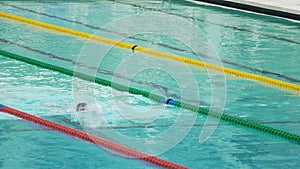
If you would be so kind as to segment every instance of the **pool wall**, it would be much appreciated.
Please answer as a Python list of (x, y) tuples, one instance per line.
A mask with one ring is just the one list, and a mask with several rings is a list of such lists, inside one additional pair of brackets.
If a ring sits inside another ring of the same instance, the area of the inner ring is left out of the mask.
[[(258, 6), (253, 4), (247, 3), (244, 1), (233, 1), (207, 0), (194, 0), (196, 1), (209, 3), (219, 5), (228, 7), (233, 8), (250, 11), (259, 13), (264, 14), (280, 17), (291, 19), (295, 20), (300, 21), (300, 14), (296, 13), (286, 10), (281, 10), (279, 7), (275, 9), (276, 8), (267, 7), (263, 5)], [(297, 5), (296, 3), (295, 5)]]

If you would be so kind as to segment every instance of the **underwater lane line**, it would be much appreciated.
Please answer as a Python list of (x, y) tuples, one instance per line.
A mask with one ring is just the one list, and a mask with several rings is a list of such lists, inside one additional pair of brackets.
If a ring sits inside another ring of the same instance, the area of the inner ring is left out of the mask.
[(29, 132), (44, 131), (53, 131), (50, 129), (14, 129), (16, 130), (12, 129), (8, 130), (2, 129), (4, 130), (0, 130), (0, 133), (9, 133), (24, 132)]
[[(171, 124), (167, 125), (149, 125), (143, 126), (145, 125), (135, 126), (107, 126), (92, 128), (97, 130), (101, 130), (124, 129), (138, 129), (157, 128), (163, 128), (172, 126), (183, 127), (189, 127), (190, 125), (181, 124), (173, 125), (175, 124)], [(4, 130), (6, 129), (0, 130), (0, 134), (1, 132), (5, 133), (24, 132), (34, 132), (41, 131), (39, 132), (46, 131), (54, 131), (50, 129), (45, 128), (47, 129), (16, 129)], [(270, 122), (260, 122), (260, 124), (300, 124), (300, 121), (278, 121), (272, 122), (272, 121)], [(229, 124), (194, 124), (193, 127), (216, 126), (229, 126)], [(68, 119), (68, 120), (69, 121), (65, 120), (62, 121), (68, 124), (69, 124), (78, 128), (80, 127), (82, 130), (80, 123), (76, 123), (71, 121)]]
[[(154, 42), (144, 39), (131, 36), (127, 34), (110, 30), (97, 26), (88, 24), (74, 20), (68, 19), (59, 16), (53, 15), (49, 15), (51, 14), (35, 11), (30, 9), (24, 8), (17, 6), (0, 2), (0, 4), (4, 6), (8, 6), (14, 8), (24, 11), (33, 13), (39, 15), (45, 16), (67, 22), (72, 23), (78, 24), (94, 30), (101, 30), (101, 31), (115, 34), (119, 35), (123, 37), (128, 37), (126, 38), (144, 42), (151, 43), (151, 44), (167, 48), (175, 51), (182, 52), (189, 54), (191, 54), (212, 60), (216, 60), (214, 58), (207, 56), (206, 55), (202, 53), (198, 53), (191, 51), (190, 51), (176, 47), (166, 44), (158, 42)], [(225, 59), (221, 59), (222, 62), (228, 64), (233, 65), (240, 68), (247, 69), (254, 72), (258, 72), (264, 74), (268, 74), (276, 76), (280, 78), (285, 79), (291, 82), (293, 82), (300, 83), (300, 80), (292, 77), (275, 72), (264, 70), (259, 69), (244, 65)], [(288, 40), (285, 41), (289, 42)]]
[[(122, 79), (132, 82), (139, 85), (144, 85), (150, 87), (152, 87), (160, 91), (163, 91), (167, 97), (171, 97), (176, 99), (179, 100), (185, 101), (187, 102), (200, 104), (198, 100), (192, 99), (184, 99), (172, 92), (170, 92), (170, 88), (151, 82), (132, 79), (124, 76), (125, 75), (118, 74), (114, 72), (107, 70), (94, 67), (85, 65), (85, 64), (73, 61), (73, 60), (58, 56), (48, 52), (46, 52), (26, 46), (22, 44), (11, 41), (4, 39), (0, 38), (0, 43), (3, 43), (13, 45), (24, 48), (25, 49), (32, 52), (46, 56), (49, 58), (51, 58), (63, 61), (70, 63), (75, 66), (75, 65), (81, 67), (86, 68), (90, 70), (94, 70), (103, 75), (109, 75)], [(207, 104), (201, 103), (202, 106), (208, 106)]]
[(295, 134), (291, 133), (281, 130), (257, 123), (257, 122), (245, 119), (235, 116), (228, 114), (212, 111), (204, 107), (194, 105), (180, 101), (171, 99), (166, 97), (150, 93), (142, 90), (116, 83), (103, 79), (96, 77), (91, 76), (80, 72), (68, 69), (54, 65), (29, 58), (23, 56), (0, 50), (0, 55), (36, 66), (41, 68), (50, 70), (58, 72), (75, 78), (75, 77), (83, 80), (91, 82), (96, 83), (103, 86), (108, 86), (116, 90), (129, 93), (135, 95), (139, 95), (158, 103), (171, 105), (194, 112), (204, 115), (209, 116), (226, 121), (230, 123), (266, 133), (275, 136), (291, 141), (293, 143), (300, 144), (300, 135)]
[(160, 9), (148, 7), (140, 5), (122, 1), (116, 0), (111, 0), (117, 3), (123, 4), (125, 5), (132, 6), (137, 8), (144, 9), (151, 11), (160, 12), (166, 14), (172, 15), (187, 19), (191, 19), (191, 20), (209, 24), (231, 29), (243, 32), (246, 32), (258, 35), (263, 36), (274, 39), (287, 42), (296, 44), (300, 44), (300, 42), (288, 39), (281, 37), (271, 35), (258, 32), (251, 30), (246, 29), (233, 26), (225, 25), (218, 23), (202, 19), (197, 18), (190, 16), (183, 15), (179, 13), (175, 13), (166, 11)]
[[(160, 9), (147, 7), (141, 5), (129, 3), (130, 2), (123, 2), (115, 0), (112, 0), (113, 2), (125, 5), (148, 10), (176, 16), (187, 19), (192, 19), (190, 20), (206, 23), (213, 25), (219, 26), (225, 28), (229, 28), (235, 30), (246, 32), (259, 35), (278, 40), (296, 44), (300, 44), (300, 42), (299, 42), (281, 37), (265, 34), (258, 32), (237, 27), (233, 26), (225, 25), (218, 23), (213, 22), (206, 20), (180, 14), (176, 13), (168, 12)], [(62, 18), (63, 17), (47, 14), (48, 13), (39, 12), (29, 9), (20, 7), (15, 5), (3, 3), (4, 2), (0, 2), (0, 4), (4, 6), (8, 6), (13, 8), (37, 14), (46, 16), (52, 18), (54, 18), (65, 21), (82, 25), (89, 28), (105, 31), (106, 32), (122, 34), (117, 32), (106, 29), (96, 26), (83, 23), (78, 21)]]
[(52, 30), (71, 35), (79, 37), (104, 43), (109, 45), (113, 45), (122, 48), (132, 50), (134, 46), (135, 52), (140, 52), (144, 54), (149, 54), (149, 55), (176, 61), (195, 66), (209, 69), (235, 76), (242, 78), (254, 80), (273, 86), (283, 89), (286, 89), (292, 91), (300, 92), (300, 85), (295, 84), (263, 76), (244, 72), (230, 68), (228, 68), (205, 62), (189, 58), (156, 50), (135, 45), (136, 44), (131, 44), (124, 42), (122, 42), (111, 39), (82, 32), (66, 28), (59, 26), (38, 21), (11, 14), (0, 12), (0, 17), (1, 17), (21, 22), (33, 25)]

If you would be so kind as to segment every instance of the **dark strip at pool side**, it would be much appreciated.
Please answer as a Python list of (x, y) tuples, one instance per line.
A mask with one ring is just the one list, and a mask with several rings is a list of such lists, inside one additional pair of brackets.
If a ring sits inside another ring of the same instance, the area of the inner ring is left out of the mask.
[(300, 15), (298, 14), (293, 13), (279, 10), (272, 9), (246, 4), (241, 3), (237, 2), (228, 1), (224, 0), (193, 0), (195, 1), (204, 2), (219, 5), (233, 8), (250, 11), (259, 13), (264, 14), (280, 17), (291, 19), (295, 20), (300, 21)]

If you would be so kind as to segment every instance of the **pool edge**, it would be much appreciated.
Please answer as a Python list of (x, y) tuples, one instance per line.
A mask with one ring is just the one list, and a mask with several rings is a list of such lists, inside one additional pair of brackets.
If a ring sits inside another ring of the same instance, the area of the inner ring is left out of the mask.
[(235, 1), (223, 0), (222, 1), (218, 0), (192, 0), (194, 1), (203, 2), (212, 4), (219, 5), (227, 7), (239, 9), (248, 11), (255, 12), (268, 15), (280, 17), (293, 20), (300, 21), (300, 12), (299, 10), (299, 14), (293, 13), (289, 11), (285, 10), (280, 10), (279, 7), (276, 9), (267, 7), (267, 5), (265, 5), (257, 3), (249, 3), (238, 1), (239, 2)]

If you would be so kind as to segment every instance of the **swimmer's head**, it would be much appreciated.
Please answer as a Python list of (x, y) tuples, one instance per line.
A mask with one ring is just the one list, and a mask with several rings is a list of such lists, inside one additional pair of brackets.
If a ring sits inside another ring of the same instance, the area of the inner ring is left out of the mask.
[(87, 104), (85, 103), (78, 103), (76, 107), (76, 112), (85, 111), (87, 108)]

